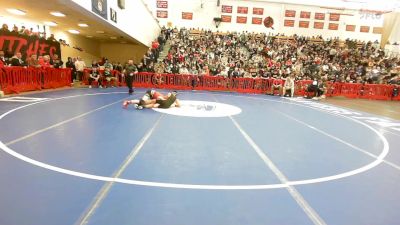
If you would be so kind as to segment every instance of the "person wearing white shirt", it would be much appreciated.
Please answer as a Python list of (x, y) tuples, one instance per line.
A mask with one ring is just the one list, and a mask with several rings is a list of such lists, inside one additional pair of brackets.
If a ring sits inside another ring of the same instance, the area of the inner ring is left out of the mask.
[(77, 78), (78, 80), (82, 80), (83, 75), (83, 71), (86, 66), (85, 62), (81, 59), (82, 58), (78, 56), (76, 61), (75, 64), (76, 69), (77, 73)]
[(189, 74), (189, 73), (188, 69), (184, 66), (180, 68), (179, 73), (180, 74), (186, 75)]
[(293, 97), (294, 95), (295, 83), (295, 79), (294, 74), (290, 74), (286, 79), (283, 87), (283, 92), (282, 96), (285, 96), (286, 95), (286, 91), (290, 90), (291, 92), (290, 97)]

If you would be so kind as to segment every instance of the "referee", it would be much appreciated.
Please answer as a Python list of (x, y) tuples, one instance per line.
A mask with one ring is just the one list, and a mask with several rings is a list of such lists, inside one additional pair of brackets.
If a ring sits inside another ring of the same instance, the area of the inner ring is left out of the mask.
[(129, 89), (129, 95), (131, 95), (134, 91), (132, 86), (133, 84), (134, 74), (137, 74), (138, 72), (137, 67), (133, 64), (133, 60), (128, 60), (128, 64), (125, 67), (123, 71), (123, 72), (125, 76), (125, 80), (127, 85)]

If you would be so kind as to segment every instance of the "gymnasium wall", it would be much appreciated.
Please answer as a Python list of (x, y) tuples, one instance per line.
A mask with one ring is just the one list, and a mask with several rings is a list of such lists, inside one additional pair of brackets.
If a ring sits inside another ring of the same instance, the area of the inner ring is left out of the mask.
[(79, 56), (85, 61), (86, 65), (91, 65), (93, 60), (97, 60), (101, 57), (100, 45), (99, 41), (87, 38), (80, 35), (76, 35), (60, 30), (52, 28), (51, 31), (54, 35), (57, 40), (62, 39), (66, 41), (70, 46), (61, 45), (62, 60), (66, 63), (69, 56), (73, 58)]
[[(220, 7), (217, 6), (217, 0), (196, 0), (192, 1), (172, 0), (146, 0), (149, 7), (162, 26), (185, 27), (189, 27), (200, 28), (223, 31), (240, 31), (276, 33), (284, 33), (287, 35), (297, 34), (307, 36), (321, 35), (325, 38), (336, 37), (343, 39), (349, 38), (363, 40), (380, 41), (379, 29), (383, 24), (383, 16), (378, 16), (372, 13), (368, 13), (351, 10), (338, 10), (311, 6), (274, 3), (252, 0), (247, 1), (229, 0), (220, 0)], [(268, 16), (274, 18), (274, 29), (267, 28), (263, 25), (252, 24), (252, 18), (257, 17), (263, 20)], [(221, 17), (221, 15), (226, 15), (231, 16), (231, 23), (226, 23), (222, 22), (218, 29), (214, 26), (213, 17)], [(339, 21), (330, 21), (330, 13), (340, 13)], [(295, 17), (285, 17), (285, 10), (296, 10)], [(225, 6), (231, 6), (232, 13), (221, 13), (223, 4)], [(237, 12), (238, 7), (248, 7), (248, 14), (241, 14)], [(263, 15), (253, 15), (253, 8), (263, 8)], [(182, 12), (187, 12), (192, 13), (192, 20), (188, 19), (182, 19)], [(288, 27), (284, 25), (284, 20), (294, 20), (294, 27)], [(236, 23), (237, 16), (247, 17), (246, 23)], [(310, 12), (310, 18), (300, 18), (300, 11)], [(299, 21), (309, 22), (309, 28), (299, 28)], [(314, 22), (324, 22), (323, 29), (318, 29), (314, 28)], [(322, 20), (315, 19), (315, 13), (323, 13), (326, 17)], [(338, 30), (329, 30), (329, 23), (338, 24)], [(346, 25), (355, 25), (355, 31), (346, 31)], [(360, 32), (361, 26), (369, 27), (368, 32)], [(168, 13), (167, 18), (159, 18), (165, 16), (165, 10)], [(160, 8), (165, 6), (164, 2), (167, 2), (167, 8)], [(158, 11), (164, 11), (163, 13), (157, 12)]]
[[(134, 38), (143, 44), (150, 47), (153, 40), (155, 40), (160, 32), (160, 27), (158, 23), (151, 13), (146, 7), (141, 0), (125, 0), (125, 9), (119, 9), (117, 0), (107, 0), (107, 20), (99, 16), (98, 18), (105, 21), (119, 29), (128, 35)], [(92, 10), (92, 1), (88, 0), (72, 0), (76, 4), (83, 8), (90, 13), (97, 15)], [(117, 17), (117, 23), (111, 21), (110, 12), (110, 8), (116, 11)]]
[[(124, 64), (129, 59), (133, 59), (135, 63), (140, 62), (143, 56), (147, 51), (148, 47), (144, 45), (123, 44), (117, 43), (100, 41), (92, 38), (83, 37), (80, 35), (76, 35), (61, 31), (52, 29), (51, 31), (55, 34), (56, 39), (62, 39), (67, 41), (70, 46), (65, 46), (61, 45), (62, 58), (65, 63), (68, 56), (73, 57), (80, 56), (85, 62), (87, 66), (90, 66), (93, 60), (98, 60), (103, 57), (108, 58), (110, 62), (120, 62)], [(73, 47), (78, 47), (82, 49), (82, 51), (78, 50)]]
[(135, 63), (140, 63), (144, 55), (147, 51), (149, 47), (136, 45), (126, 44), (106, 43), (102, 43), (100, 48), (101, 52), (101, 55), (108, 58), (110, 62), (120, 62), (124, 64), (128, 59), (132, 59)]
[[(123, 63), (129, 59), (133, 59), (135, 63), (140, 62), (143, 56), (149, 48), (144, 45), (119, 44), (108, 42), (102, 42), (99, 40), (78, 35), (72, 34), (56, 27), (45, 26), (47, 31), (45, 32), (54, 34), (55, 38), (65, 40), (68, 45), (61, 45), (61, 57), (64, 62), (67, 62), (67, 58), (80, 56), (85, 62), (87, 66), (91, 65), (92, 61), (100, 59), (102, 57), (106, 57), (110, 59), (110, 61), (115, 61)], [(0, 24), (6, 23), (11, 29), (14, 24), (20, 27), (23, 25), (28, 28), (33, 27), (35, 32), (39, 31), (43, 33), (43, 26), (37, 27), (37, 22), (11, 17), (0, 17)]]

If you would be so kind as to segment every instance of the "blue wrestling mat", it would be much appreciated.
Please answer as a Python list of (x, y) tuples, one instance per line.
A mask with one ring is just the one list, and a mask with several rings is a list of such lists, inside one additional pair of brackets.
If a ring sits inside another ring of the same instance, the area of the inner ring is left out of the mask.
[(128, 96), (125, 89), (73, 89), (0, 99), (0, 225), (7, 225), (244, 225), (400, 225), (400, 122), (361, 112), (340, 108), (320, 102), (298, 98), (284, 98), (269, 96), (211, 92), (178, 92), (181, 108), (136, 110), (132, 107), (122, 108), (122, 101), (133, 98), (139, 99), (146, 90), (138, 89), (133, 96)]

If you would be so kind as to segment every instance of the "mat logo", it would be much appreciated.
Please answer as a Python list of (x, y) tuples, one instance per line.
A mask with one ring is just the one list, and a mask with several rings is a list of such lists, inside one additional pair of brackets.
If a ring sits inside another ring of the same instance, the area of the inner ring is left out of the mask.
[(216, 108), (216, 106), (214, 105), (205, 104), (203, 105), (189, 105), (189, 107), (194, 107), (198, 110), (209, 111), (215, 110)]
[(214, 102), (200, 101), (196, 101), (180, 100), (181, 106), (182, 107), (178, 107), (166, 109), (159, 109), (157, 108), (153, 110), (163, 113), (180, 116), (195, 117), (223, 117), (235, 115), (241, 113), (241, 109), (235, 106), (227, 104)]

